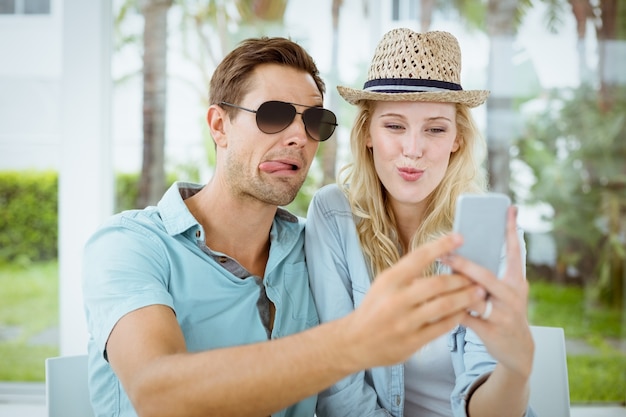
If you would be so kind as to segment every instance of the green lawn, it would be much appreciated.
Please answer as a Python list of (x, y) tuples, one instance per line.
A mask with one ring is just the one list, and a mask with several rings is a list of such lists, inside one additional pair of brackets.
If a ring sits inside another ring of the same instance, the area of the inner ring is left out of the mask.
[[(558, 286), (530, 279), (531, 289), (529, 305), (529, 321), (534, 325), (564, 327), (566, 338), (582, 339), (597, 352), (592, 355), (568, 355), (568, 367), (571, 403), (603, 402), (626, 403), (626, 354), (616, 348), (616, 341), (623, 340), (626, 329), (622, 330), (622, 313), (591, 306), (586, 300), (584, 291), (580, 288), (571, 286)], [(37, 335), (46, 330), (58, 326), (58, 266), (56, 261), (23, 267), (8, 265), (0, 266), (0, 352), (0, 381), (44, 381), (44, 358), (59, 355), (58, 346), (33, 343)]]
[(40, 345), (32, 341), (36, 336), (47, 329), (58, 326), (58, 265), (55, 261), (25, 267), (10, 265), (0, 266), (0, 336), (0, 381), (43, 381), (45, 377), (44, 364), (44, 358), (58, 355), (58, 346)]
[(571, 403), (611, 402), (626, 404), (626, 353), (617, 349), (619, 341), (624, 345), (626, 330), (622, 328), (622, 312), (618, 310), (610, 310), (594, 306), (588, 301), (582, 288), (574, 286), (560, 286), (530, 279), (529, 322), (534, 325), (563, 327), (566, 339), (577, 339), (586, 343), (595, 350), (595, 354), (567, 355)]

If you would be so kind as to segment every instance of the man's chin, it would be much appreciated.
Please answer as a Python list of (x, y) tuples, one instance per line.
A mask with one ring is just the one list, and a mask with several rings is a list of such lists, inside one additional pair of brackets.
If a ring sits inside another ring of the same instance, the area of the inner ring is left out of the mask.
[(288, 195), (282, 196), (278, 198), (274, 198), (271, 204), (273, 204), (277, 206), (286, 206), (290, 204), (294, 201), (297, 194), (297, 193), (293, 195)]
[(266, 183), (256, 188), (256, 190), (250, 190), (249, 195), (268, 204), (279, 206), (284, 206), (288, 205), (294, 201), (305, 180), (296, 180), (294, 177), (288, 180), (282, 179), (278, 181), (270, 183)]

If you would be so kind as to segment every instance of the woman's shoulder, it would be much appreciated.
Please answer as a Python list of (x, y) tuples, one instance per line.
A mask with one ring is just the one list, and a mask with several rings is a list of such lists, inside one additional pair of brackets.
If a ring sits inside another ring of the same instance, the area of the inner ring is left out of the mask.
[(334, 198), (343, 197), (345, 200), (345, 195), (339, 186), (335, 183), (331, 183), (323, 186), (315, 192), (315, 196), (322, 196), (325, 198)]
[(346, 196), (341, 188), (336, 184), (328, 184), (317, 190), (312, 199), (312, 205), (325, 211), (331, 211), (338, 210), (351, 212), (350, 206)]

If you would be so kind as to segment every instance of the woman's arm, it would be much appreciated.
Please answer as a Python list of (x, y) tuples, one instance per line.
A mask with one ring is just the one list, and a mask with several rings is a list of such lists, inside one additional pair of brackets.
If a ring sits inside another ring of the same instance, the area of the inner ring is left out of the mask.
[[(526, 415), (529, 397), (529, 381), (534, 355), (534, 344), (527, 319), (528, 284), (525, 278), (523, 248), (516, 230), (515, 209), (510, 207), (507, 222), (507, 240), (506, 267), (504, 275), (499, 279), (485, 269), (459, 257), (453, 257), (447, 262), (453, 270), (461, 272), (486, 288), (493, 307), (492, 312), (488, 318), (484, 319), (467, 314), (463, 321), (464, 325), (472, 329), (482, 341), (488, 352), (498, 363), (485, 381), (474, 390), (468, 400), (467, 409), (469, 417), (486, 417), (507, 415), (520, 417)], [(469, 363), (468, 368), (476, 365)], [(474, 353), (474, 358), (479, 357)]]
[[(309, 206), (305, 231), (305, 245), (311, 290), (315, 301), (321, 323), (329, 322), (345, 316), (354, 310), (370, 286), (370, 278), (359, 243), (353, 218), (349, 204), (341, 191), (335, 185), (324, 188), (317, 192)], [(357, 415), (365, 417), (378, 415), (385, 416), (390, 414), (381, 408), (376, 391), (365, 379), (364, 369), (341, 380), (318, 395), (317, 416), (322, 417)], [(358, 283), (353, 282), (353, 274), (358, 274)], [(356, 297), (361, 299), (355, 300), (355, 289), (352, 285), (356, 285)]]

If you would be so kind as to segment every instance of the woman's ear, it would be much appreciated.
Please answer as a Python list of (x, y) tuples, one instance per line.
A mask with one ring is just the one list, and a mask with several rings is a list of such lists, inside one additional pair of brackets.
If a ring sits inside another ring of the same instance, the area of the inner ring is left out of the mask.
[(461, 142), (462, 142), (462, 137), (461, 137), (458, 135), (457, 135), (452, 145), (451, 152), (452, 153), (454, 153), (459, 150)]
[(228, 116), (223, 108), (213, 103), (209, 108), (207, 112), (207, 123), (212, 137), (217, 146), (226, 146), (227, 140), (226, 127), (228, 123)]

